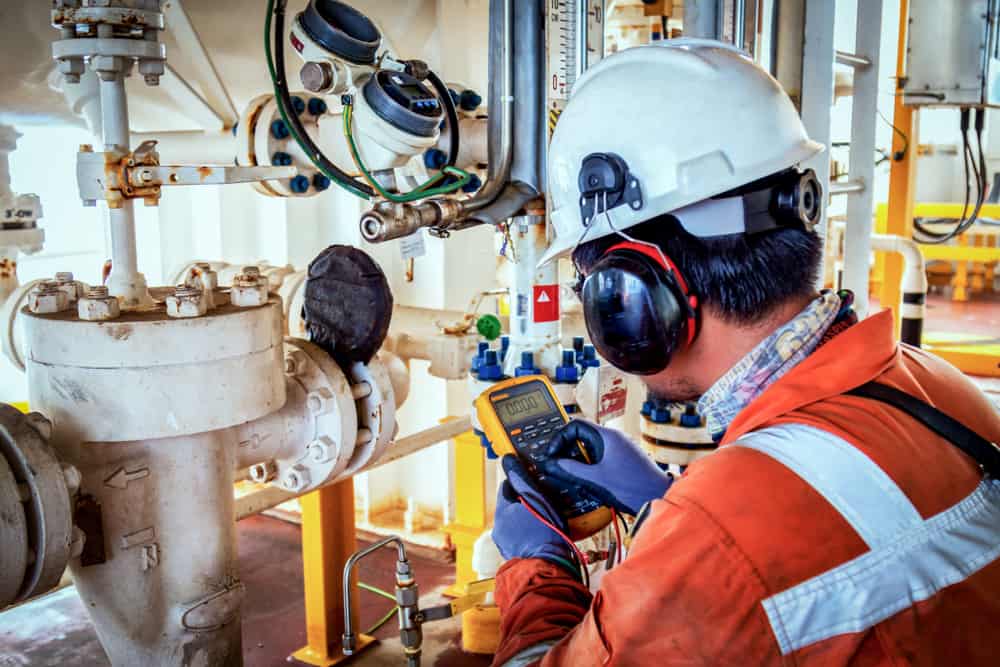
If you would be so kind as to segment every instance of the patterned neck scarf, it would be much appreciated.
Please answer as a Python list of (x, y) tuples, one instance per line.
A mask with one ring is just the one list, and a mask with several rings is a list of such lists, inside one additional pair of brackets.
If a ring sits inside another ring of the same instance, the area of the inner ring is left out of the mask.
[(699, 400), (698, 409), (705, 418), (707, 428), (715, 441), (720, 441), (729, 425), (740, 412), (770, 386), (830, 338), (829, 334), (838, 333), (858, 320), (852, 307), (854, 295), (845, 289), (839, 292), (825, 290), (801, 312), (762, 341), (714, 384)]

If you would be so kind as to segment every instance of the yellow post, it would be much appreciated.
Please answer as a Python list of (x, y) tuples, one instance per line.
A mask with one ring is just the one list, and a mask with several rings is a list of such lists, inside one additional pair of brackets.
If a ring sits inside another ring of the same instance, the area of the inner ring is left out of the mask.
[[(917, 115), (913, 108), (904, 104), (901, 92), (902, 86), (900, 82), (904, 81), (908, 19), (908, 0), (900, 0), (899, 17), (899, 33), (897, 51), (897, 93), (894, 104), (893, 125), (899, 132), (893, 131), (893, 153), (905, 150), (901, 160), (891, 162), (886, 233), (912, 239), (913, 225), (913, 209), (918, 139)], [(903, 257), (893, 253), (884, 256), (880, 298), (880, 305), (893, 308), (896, 336), (899, 337), (900, 325), (899, 305), (901, 300), (900, 285), (903, 269)]]
[(468, 431), (454, 438), (455, 504), (455, 519), (443, 529), (449, 533), (456, 550), (456, 579), (454, 584), (444, 591), (445, 595), (456, 597), (463, 595), (467, 584), (479, 578), (472, 567), (472, 552), (474, 543), (488, 526), (486, 506), (485, 452), (474, 432)]
[[(307, 645), (293, 653), (292, 658), (307, 664), (324, 667), (336, 664), (346, 659), (341, 650), (344, 625), (343, 590), (343, 566), (356, 549), (353, 479), (348, 479), (341, 482), (323, 487), (300, 498), (302, 521), (302, 545), (307, 631)], [(357, 644), (358, 652), (375, 641), (373, 637), (360, 634)]]

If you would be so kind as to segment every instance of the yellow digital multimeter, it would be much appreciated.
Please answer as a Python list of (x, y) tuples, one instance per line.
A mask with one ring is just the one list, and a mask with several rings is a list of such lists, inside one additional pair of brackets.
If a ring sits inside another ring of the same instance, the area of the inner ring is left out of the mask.
[[(570, 421), (547, 377), (540, 375), (529, 375), (505, 380), (495, 384), (481, 394), (475, 401), (478, 420), (497, 455), (515, 454), (539, 483), (569, 528), (569, 536), (576, 541), (589, 537), (609, 524), (612, 518), (611, 510), (594, 499), (581, 488), (547, 476), (539, 464), (544, 459), (547, 446), (554, 433)], [(583, 462), (590, 462), (582, 445), (578, 443), (578, 448), (569, 456)]]

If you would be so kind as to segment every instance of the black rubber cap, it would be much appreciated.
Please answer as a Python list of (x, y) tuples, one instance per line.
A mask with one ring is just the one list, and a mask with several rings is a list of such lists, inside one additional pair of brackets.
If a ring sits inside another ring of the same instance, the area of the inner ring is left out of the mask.
[(352, 63), (368, 65), (374, 63), (381, 40), (381, 33), (366, 16), (348, 5), (334, 0), (310, 0), (308, 7), (297, 16), (304, 30), (316, 43), (336, 55)]
[(392, 315), (393, 299), (386, 277), (380, 267), (368, 254), (352, 246), (333, 245), (321, 252), (309, 265), (304, 297), (303, 314), (310, 340), (324, 349), (343, 367), (358, 361), (367, 363), (380, 348), (387, 334)]

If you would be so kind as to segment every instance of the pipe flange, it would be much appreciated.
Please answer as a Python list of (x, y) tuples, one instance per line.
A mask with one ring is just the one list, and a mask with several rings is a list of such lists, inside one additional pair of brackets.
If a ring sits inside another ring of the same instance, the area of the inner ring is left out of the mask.
[[(0, 515), (16, 517), (12, 522), (0, 522), (0, 543), (6, 553), (9, 544), (14, 555), (5, 553), (3, 559), (10, 568), (0, 568), (0, 608), (8, 604), (49, 590), (57, 585), (71, 557), (74, 539), (71, 492), (67, 485), (67, 475), (47, 440), (52, 424), (38, 413), (25, 414), (6, 404), (0, 404), (0, 498)], [(18, 502), (10, 505), (11, 487)], [(22, 563), (20, 553), (27, 553), (27, 559)]]
[[(389, 372), (378, 358), (374, 358), (367, 364), (356, 362), (350, 367), (351, 380), (355, 387), (367, 386), (366, 390), (358, 393), (357, 404), (358, 428), (358, 443), (345, 473), (350, 474), (362, 468), (370, 462), (379, 459), (387, 450), (395, 437), (398, 427), (395, 417), (396, 409), (396, 402)], [(368, 434), (367, 441), (361, 436)]]
[(276, 483), (290, 491), (301, 493), (315, 488), (341, 474), (352, 460), (358, 435), (358, 416), (348, 379), (331, 357), (316, 345), (298, 338), (285, 338), (285, 372), (300, 384), (306, 396), (306, 407), (313, 421), (313, 433), (318, 435), (308, 446), (293, 457), (276, 460)]

